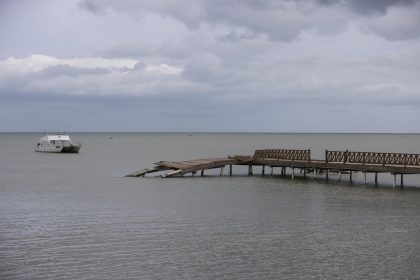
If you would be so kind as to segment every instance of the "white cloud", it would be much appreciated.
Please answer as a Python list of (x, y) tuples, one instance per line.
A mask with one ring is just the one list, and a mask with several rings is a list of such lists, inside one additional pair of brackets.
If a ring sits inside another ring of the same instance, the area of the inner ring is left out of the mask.
[(33, 55), (23, 58), (15, 58), (11, 57), (4, 60), (5, 61), (0, 61), (0, 69), (4, 71), (8, 71), (16, 73), (20, 72), (25, 73), (32, 73), (42, 71), (50, 67), (61, 65), (69, 66), (77, 68), (84, 68), (88, 69), (103, 68), (111, 69), (116, 68), (133, 68), (138, 62), (137, 60), (123, 59), (107, 59), (95, 57), (87, 58), (61, 59), (45, 55)]
[(94, 57), (86, 58), (62, 59), (44, 55), (33, 55), (23, 58), (10, 58), (0, 61), (0, 94), (20, 93), (66, 95), (140, 95), (155, 94), (158, 88), (162, 87), (158, 82), (162, 80), (169, 84), (177, 81), (179, 76), (183, 70), (182, 68), (165, 64), (151, 64), (143, 65), (136, 60), (128, 59), (107, 59)]
[(174, 75), (179, 74), (183, 72), (183, 69), (179, 67), (172, 66), (165, 64), (161, 64), (159, 65), (149, 65), (145, 68), (147, 72), (159, 72), (165, 74)]

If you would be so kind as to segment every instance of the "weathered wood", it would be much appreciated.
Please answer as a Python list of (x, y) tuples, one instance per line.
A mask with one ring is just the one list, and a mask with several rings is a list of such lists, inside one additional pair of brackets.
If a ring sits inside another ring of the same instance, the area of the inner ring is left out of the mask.
[(401, 178), (401, 182), (400, 183), (402, 189), (404, 186), (404, 182), (403, 175), (405, 174), (402, 173), (400, 174)]
[(388, 165), (407, 166), (420, 166), (420, 154), (393, 153), (364, 152), (350, 151), (330, 151), (326, 150), (325, 161), (327, 163), (332, 162), (353, 163), (365, 165), (368, 164)]
[(393, 183), (393, 188), (396, 188), (396, 173), (393, 174), (394, 178)]
[(144, 176), (148, 173), (152, 173), (161, 171), (168, 170), (159, 166), (156, 166), (152, 168), (146, 168), (142, 170), (131, 173), (125, 176), (126, 177), (139, 177)]
[(248, 174), (253, 175), (252, 169), (253, 165), (262, 167), (262, 175), (265, 175), (265, 166), (270, 166), (272, 176), (276, 167), (281, 167), (281, 175), (285, 177), (287, 167), (292, 169), (292, 178), (295, 178), (295, 168), (300, 168), (305, 178), (307, 170), (313, 171), (313, 178), (316, 178), (318, 170), (326, 171), (325, 177), (328, 181), (330, 172), (338, 172), (340, 182), (343, 173), (350, 173), (350, 183), (353, 179), (353, 172), (364, 172), (365, 184), (367, 181), (366, 177), (368, 172), (375, 173), (375, 184), (378, 184), (378, 172), (386, 172), (394, 175), (394, 181), (393, 185), (396, 186), (396, 174), (401, 174), (401, 187), (404, 184), (403, 179), (404, 174), (420, 174), (420, 154), (377, 153), (368, 152), (340, 151), (325, 151), (325, 159), (321, 160), (311, 159), (310, 150), (289, 150), (276, 149), (272, 150), (256, 150), (253, 156), (248, 156), (236, 155), (225, 158), (208, 158), (184, 161), (160, 161), (156, 163), (154, 167), (145, 169), (126, 175), (128, 177), (139, 177), (151, 173), (167, 171), (162, 177), (167, 177), (182, 176), (190, 173), (194, 175), (200, 170), (203, 177), (205, 170), (211, 169), (221, 168), (220, 175), (223, 175), (223, 168), (229, 164), (229, 176), (232, 176), (232, 166), (237, 165), (248, 166)]
[(310, 161), (310, 150), (301, 150), (279, 149), (266, 149), (264, 150), (256, 150), (253, 157), (255, 159), (276, 159), (289, 160), (306, 161)]
[(253, 169), (252, 164), (248, 164), (248, 175), (251, 176), (253, 175)]

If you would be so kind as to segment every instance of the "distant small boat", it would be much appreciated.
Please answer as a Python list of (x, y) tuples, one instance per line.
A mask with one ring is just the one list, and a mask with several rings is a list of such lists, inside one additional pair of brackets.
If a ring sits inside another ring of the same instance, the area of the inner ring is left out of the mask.
[(81, 143), (73, 143), (68, 134), (64, 132), (58, 132), (56, 133), (50, 133), (52, 134), (47, 133), (43, 137), (39, 139), (38, 144), (37, 142), (36, 152), (40, 152), (61, 153), (78, 153), (81, 147)]

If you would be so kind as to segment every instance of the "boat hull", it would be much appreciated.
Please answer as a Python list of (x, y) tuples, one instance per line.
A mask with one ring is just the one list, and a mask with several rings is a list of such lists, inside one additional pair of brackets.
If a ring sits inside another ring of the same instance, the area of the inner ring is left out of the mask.
[(36, 152), (55, 153), (79, 153), (79, 151), (81, 147), (80, 145), (73, 145), (73, 146), (55, 147), (46, 147), (38, 148), (37, 147)]
[(78, 146), (74, 145), (74, 146), (63, 147), (62, 151), (60, 152), (65, 153), (79, 153), (79, 151), (81, 147), (82, 146)]

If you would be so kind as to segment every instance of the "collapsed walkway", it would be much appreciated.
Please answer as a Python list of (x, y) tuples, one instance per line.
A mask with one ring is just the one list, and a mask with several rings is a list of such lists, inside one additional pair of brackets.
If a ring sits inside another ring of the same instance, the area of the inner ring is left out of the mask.
[(270, 167), (272, 176), (274, 167), (281, 167), (281, 174), (285, 176), (287, 168), (292, 170), (291, 175), (293, 179), (298, 168), (305, 177), (307, 173), (311, 173), (315, 176), (320, 173), (325, 174), (325, 177), (328, 181), (330, 172), (338, 172), (341, 180), (341, 173), (349, 173), (351, 182), (353, 172), (364, 172), (366, 182), (366, 173), (375, 173), (375, 184), (378, 184), (378, 173), (391, 173), (394, 177), (393, 186), (396, 187), (396, 178), (397, 174), (401, 176), (401, 188), (403, 185), (403, 174), (420, 174), (420, 154), (388, 153), (346, 151), (325, 151), (325, 159), (321, 160), (317, 159), (311, 159), (311, 150), (271, 149), (265, 150), (256, 150), (253, 156), (229, 156), (225, 158), (211, 158), (182, 161), (162, 161), (155, 163), (154, 167), (145, 169), (126, 175), (126, 177), (139, 177), (147, 174), (159, 172), (164, 172), (161, 176), (166, 178), (190, 174), (195, 175), (198, 171), (203, 177), (205, 170), (220, 168), (221, 170), (220, 175), (223, 175), (225, 166), (229, 166), (229, 176), (232, 176), (232, 165), (248, 166), (248, 176), (253, 174), (253, 166), (262, 166), (262, 175), (265, 175), (265, 167)]

